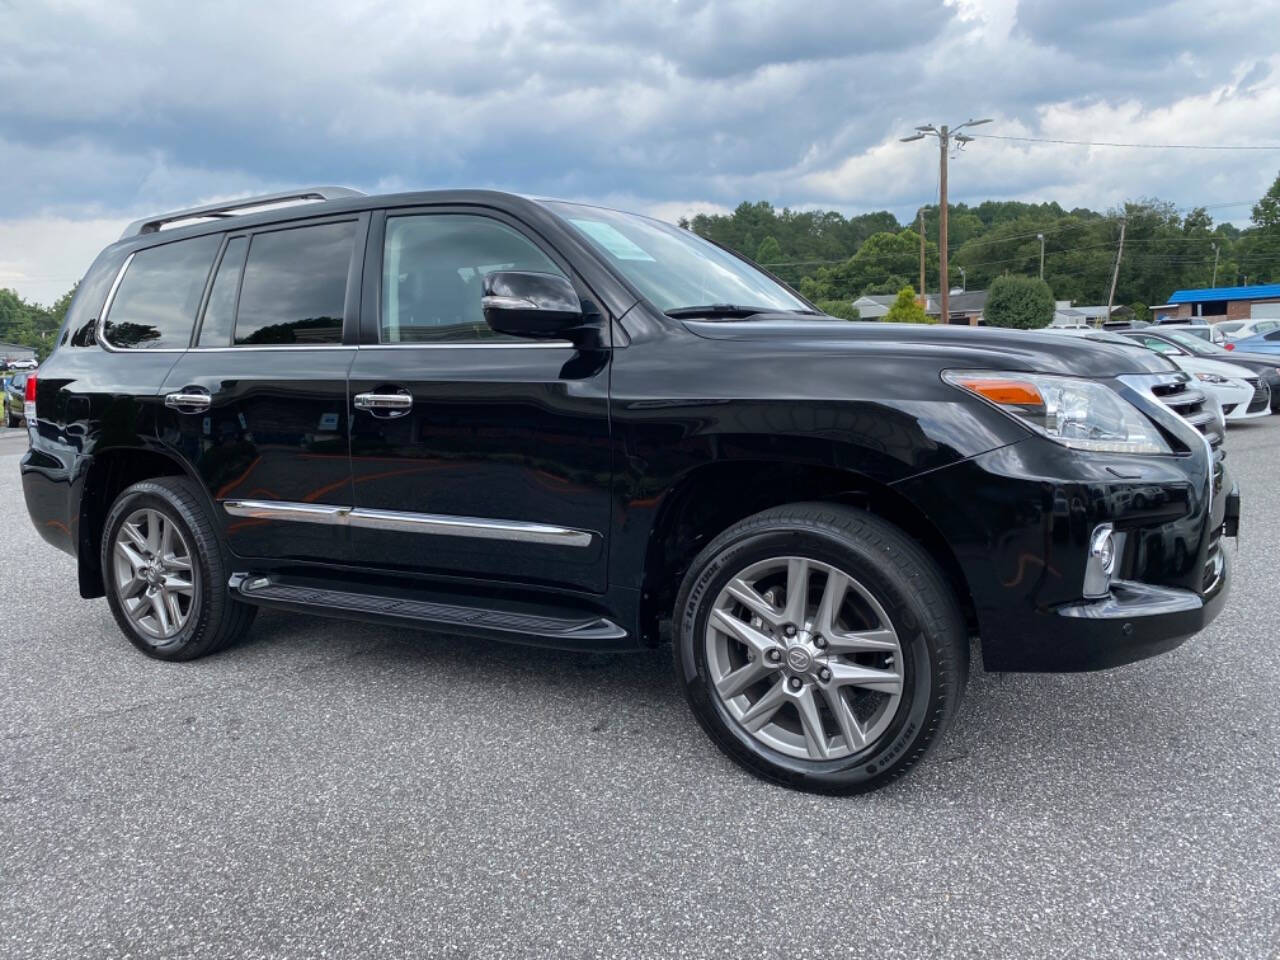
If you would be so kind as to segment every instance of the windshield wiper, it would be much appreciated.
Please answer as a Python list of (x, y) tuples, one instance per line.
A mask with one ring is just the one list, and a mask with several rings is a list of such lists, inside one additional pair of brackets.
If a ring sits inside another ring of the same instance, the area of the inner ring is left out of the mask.
[(778, 308), (762, 306), (738, 305), (724, 303), (682, 307), (668, 310), (664, 313), (671, 318), (721, 317), (742, 318), (764, 313), (776, 313), (781, 312)]

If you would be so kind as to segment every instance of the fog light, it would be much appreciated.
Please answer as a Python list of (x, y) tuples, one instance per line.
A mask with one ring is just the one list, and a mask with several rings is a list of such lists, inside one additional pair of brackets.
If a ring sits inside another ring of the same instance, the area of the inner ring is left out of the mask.
[(1109, 522), (1097, 526), (1091, 535), (1084, 579), (1083, 590), (1085, 598), (1094, 598), (1105, 597), (1110, 592), (1110, 582), (1116, 566), (1123, 535), (1116, 534)]

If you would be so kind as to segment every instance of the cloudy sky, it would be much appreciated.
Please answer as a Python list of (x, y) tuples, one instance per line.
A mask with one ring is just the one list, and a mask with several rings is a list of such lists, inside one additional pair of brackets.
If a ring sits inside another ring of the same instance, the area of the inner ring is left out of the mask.
[[(377, 191), (466, 185), (599, 201), (675, 219), (684, 213), (731, 208), (744, 199), (855, 212), (886, 207), (904, 218), (935, 195), (937, 158), (926, 142), (898, 143), (916, 124), (993, 117), (980, 133), (1073, 140), (1252, 145), (1280, 144), (1280, 0), (1165, 2), (1154, 0), (515, 0), (168, 2), (152, 0), (0, 0), (0, 283), (42, 303), (56, 299), (130, 219), (160, 210), (307, 183), (337, 183)], [(1043, 199), (1100, 208), (1143, 195), (1212, 208), (1216, 219), (1245, 222), (1249, 205), (1280, 171), (1280, 153), (1096, 148), (983, 139), (971, 144), (951, 168), (952, 200)]]

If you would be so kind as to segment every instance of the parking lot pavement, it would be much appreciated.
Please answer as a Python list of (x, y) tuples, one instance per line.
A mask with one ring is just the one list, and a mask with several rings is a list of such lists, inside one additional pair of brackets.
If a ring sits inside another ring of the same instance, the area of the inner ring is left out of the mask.
[(1245, 493), (1233, 599), (1209, 631), (1164, 657), (1101, 674), (974, 676), (955, 728), (915, 774), (881, 793), (849, 800), (802, 795), (753, 780), (720, 756), (688, 716), (663, 651), (631, 656), (574, 656), (289, 615), (261, 615), (248, 642), (215, 658), (180, 666), (148, 661), (120, 637), (104, 602), (77, 599), (74, 562), (40, 541), (23, 508), (13, 441), (0, 436), (0, 530), (5, 531), (0, 605), (0, 957), (647, 957), (751, 956), (1280, 957), (1280, 588), (1280, 419), (1231, 427), (1228, 458)]

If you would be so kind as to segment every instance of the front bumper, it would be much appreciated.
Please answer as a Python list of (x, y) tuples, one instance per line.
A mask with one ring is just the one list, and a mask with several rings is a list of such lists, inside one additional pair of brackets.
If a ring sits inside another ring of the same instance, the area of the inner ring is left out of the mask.
[[(1171, 650), (1208, 625), (1226, 604), (1231, 574), (1223, 537), (1235, 535), (1240, 500), (1223, 463), (1198, 437), (1188, 454), (1176, 457), (1082, 456), (1039, 438), (1013, 444), (896, 486), (923, 510), (949, 544), (968, 585), (986, 670), (1059, 672), (1106, 669)], [(1090, 533), (1103, 522), (1126, 534), (1124, 549), (1109, 594), (1097, 600), (1084, 600), (1082, 588)]]
[(1233, 389), (1230, 393), (1224, 388), (1220, 400), (1227, 421), (1237, 421), (1270, 416), (1272, 399), (1270, 387), (1265, 380), (1259, 380), (1255, 385), (1242, 380), (1233, 382)]
[(1220, 547), (1214, 560), (1216, 577), (1210, 589), (1203, 594), (1196, 591), (1123, 581), (1113, 581), (1110, 596), (1098, 600), (1066, 605), (1057, 609), (1060, 652), (1052, 669), (1060, 671), (1084, 671), (1110, 668), (1150, 657), (1174, 648), (1210, 624), (1225, 605), (1230, 585), (1229, 559)]

